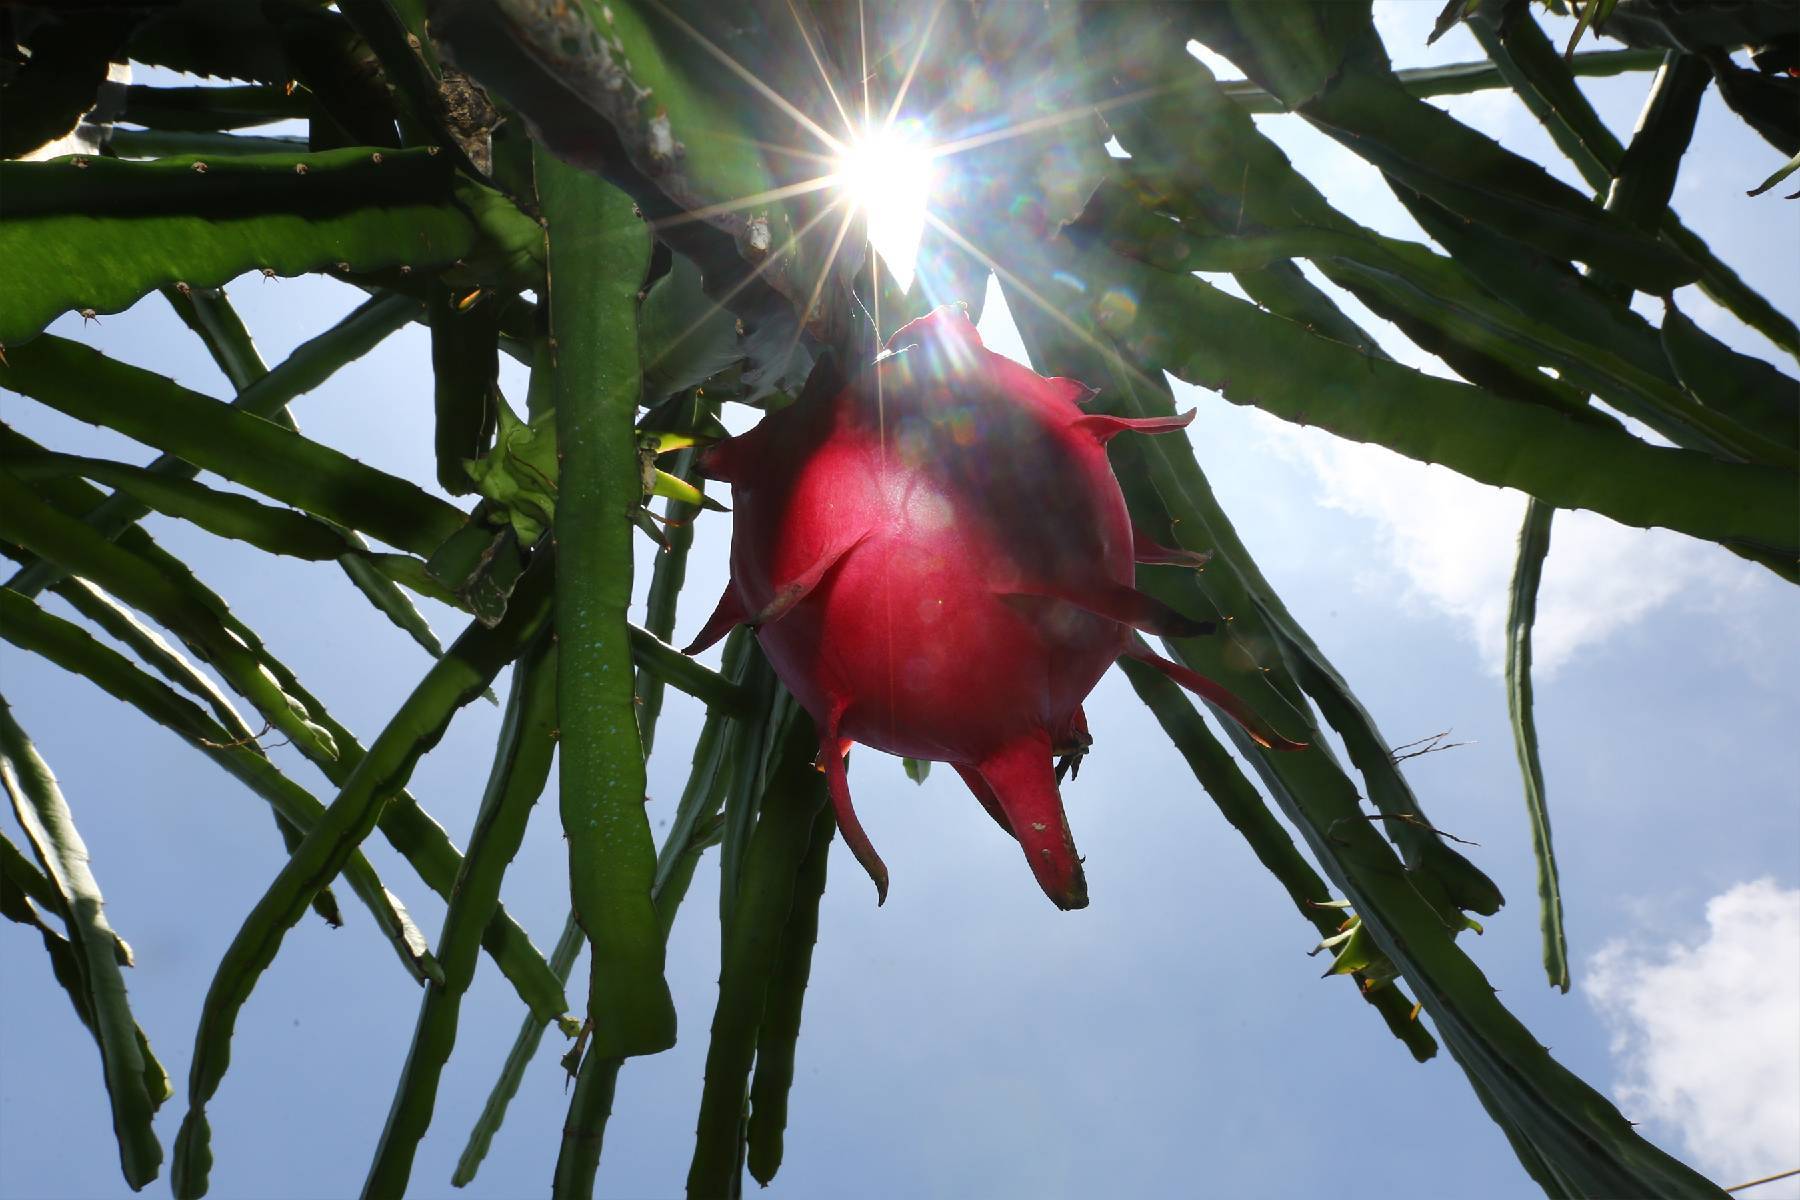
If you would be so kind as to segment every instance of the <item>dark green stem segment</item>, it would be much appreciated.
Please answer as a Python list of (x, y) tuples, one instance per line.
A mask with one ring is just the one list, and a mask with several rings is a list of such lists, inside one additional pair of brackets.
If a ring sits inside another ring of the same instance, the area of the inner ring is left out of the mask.
[[(182, 291), (172, 286), (158, 289), (179, 318), (199, 337), (217, 366), (239, 394), (269, 372), (247, 328), (229, 301), (223, 288)], [(295, 428), (284, 411), (271, 418), (289, 428)]]
[[(1118, 664), (1138, 695), (1151, 710), (1223, 817), (1243, 836), (1257, 858), (1289, 895), (1299, 913), (1324, 937), (1335, 934), (1344, 916), (1341, 910), (1325, 906), (1332, 896), (1329, 887), (1295, 845), (1290, 833), (1271, 812), (1241, 768), (1211, 732), (1186, 694), (1166, 676), (1138, 660), (1122, 658)], [(1424, 1024), (1413, 1017), (1411, 1004), (1397, 988), (1362, 989), (1358, 989), (1418, 1062), (1425, 1062), (1437, 1053), (1438, 1044)]]
[(428, 556), (463, 524), (465, 514), (405, 480), (377, 471), (338, 451), (251, 415), (247, 408), (216, 401), (155, 374), (108, 358), (81, 344), (46, 334), (8, 352), (8, 362), (0, 367), (0, 384), (79, 420), (105, 426), (266, 495), (347, 527), (359, 529), (406, 551)]
[[(628, 629), (633, 659), (639, 669), (638, 686), (641, 695), (646, 677), (671, 685), (704, 703), (709, 710), (737, 718), (749, 718), (755, 714), (756, 697), (750, 690), (734, 683), (670, 646), (656, 634), (633, 626)], [(654, 719), (639, 711), (640, 726)], [(650, 738), (647, 727), (643, 735), (647, 753)]]
[[(1474, 61), (1447, 65), (1397, 70), (1394, 77), (1408, 93), (1418, 98), (1457, 95), (1510, 86), (1506, 77), (1492, 61)], [(1571, 75), (1601, 77), (1654, 68), (1661, 59), (1658, 50), (1628, 49), (1586, 52), (1576, 55), (1566, 64)], [(1268, 114), (1288, 112), (1287, 105), (1248, 80), (1224, 82), (1220, 90), (1252, 114)]]
[[(567, 1114), (553, 1182), (552, 1200), (588, 1200), (592, 1195), (618, 1074), (625, 1059), (587, 1054), (581, 1062)], [(524, 1059), (536, 1045), (543, 1026), (528, 1016), (501, 1077), (452, 1182), (470, 1181), (524, 1069)], [(666, 845), (661, 857), (668, 862), (668, 874), (654, 890), (660, 933), (666, 943), (675, 916), (688, 889), (701, 854), (717, 842), (717, 836), (700, 833), (679, 845)], [(713, 767), (696, 766), (696, 777), (704, 772), (709, 780), (716, 772), (716, 761)], [(718, 718), (709, 716), (709, 728)], [(571, 915), (570, 927), (578, 930)]]
[[(4, 836), (0, 834), (0, 916), (36, 930), (50, 960), (52, 975), (68, 996), (78, 1019), (100, 1045), (98, 1027), (88, 999), (81, 963), (71, 942), (51, 928), (32, 905), (33, 899), (53, 913), (60, 900), (51, 895), (51, 884)], [(136, 1040), (144, 1065), (144, 1084), (154, 1108), (172, 1094), (166, 1072), (154, 1055), (141, 1028), (135, 1028)], [(115, 936), (115, 951), (122, 963), (130, 963), (124, 944)]]
[[(335, 370), (369, 351), (384, 338), (419, 315), (419, 305), (407, 297), (389, 294), (365, 303), (328, 330), (300, 346), (274, 370), (241, 387), (231, 406), (289, 427), (293, 424), (282, 416), (288, 401), (324, 382)], [(129, 496), (113, 495), (83, 519), (111, 541), (149, 509)], [(63, 575), (54, 564), (39, 561), (19, 570), (5, 586), (31, 597)], [(164, 454), (151, 463), (151, 471), (191, 479), (200, 468), (176, 455)]]
[(167, 1091), (152, 1095), (139, 1033), (130, 1011), (115, 949), (117, 940), (105, 917), (100, 889), (89, 867), (88, 854), (55, 778), (13, 716), (10, 707), (0, 698), (0, 778), (46, 877), (51, 881), (68, 916), (67, 933), (84, 986), (87, 1009), (101, 1053), (124, 1176), (133, 1190), (140, 1190), (158, 1175), (164, 1154), (152, 1126), (152, 1116)]
[[(1554, 509), (1533, 497), (1528, 503), (1518, 541), (1515, 569), (1509, 595), (1505, 668), (1506, 691), (1516, 753), (1519, 760), (1536, 864), (1544, 965), (1550, 985), (1566, 993), (1570, 986), (1570, 969), (1559, 878), (1552, 841), (1546, 789), (1533, 710), (1532, 637), (1543, 565), (1549, 549)], [(1610, 184), (1601, 187), (1607, 208), (1642, 229), (1654, 229), (1660, 219), (1674, 216), (1668, 207), (1681, 158), (1690, 143), (1701, 98), (1711, 76), (1698, 59), (1671, 51), (1655, 79), (1631, 145), (1621, 153), (1608, 153)], [(1632, 289), (1600, 272), (1592, 272), (1598, 290), (1619, 303), (1629, 303)], [(1555, 77), (1555, 86), (1564, 96), (1577, 95), (1552, 59), (1540, 64), (1540, 79)]]
[(121, 121), (154, 129), (177, 131), (216, 131), (259, 126), (290, 118), (305, 118), (308, 114), (309, 95), (297, 90), (291, 93), (277, 85), (260, 84), (239, 86), (160, 87), (134, 84), (128, 87)]
[[(741, 736), (748, 736), (753, 723), (728, 721), (717, 709), (710, 709), (698, 736), (688, 779), (658, 859), (652, 894), (659, 922), (659, 934), (666, 944), (676, 914), (687, 892), (701, 854), (719, 841), (719, 809), (725, 792), (724, 770), (728, 743)], [(555, 1200), (585, 1200), (590, 1196), (611, 1104), (612, 1082), (624, 1060), (590, 1055), (581, 1068), (582, 1079), (591, 1071), (604, 1073), (605, 1079), (592, 1079), (585, 1088), (578, 1079), (566, 1122), (553, 1193)], [(741, 687), (751, 634), (741, 628), (727, 638), (723, 663), (724, 673), (734, 687)], [(475, 1140), (487, 1135), (499, 1117), (488, 1123), (486, 1112), (464, 1159), (479, 1152)], [(527, 1034), (523, 1031), (507, 1070), (512, 1071)], [(504, 1075), (495, 1093), (508, 1082)]]
[(819, 910), (826, 881), (830, 846), (835, 832), (835, 817), (829, 806), (822, 806), (815, 817), (806, 855), (800, 864), (791, 907), (768, 988), (763, 1019), (758, 1034), (747, 1137), (747, 1161), (752, 1177), (766, 1188), (780, 1166), (804, 1002), (818, 930)]
[(796, 718), (789, 726), (746, 853), (737, 896), (724, 927), (722, 972), (706, 1065), (706, 1077), (687, 1186), (689, 1200), (710, 1200), (739, 1194), (746, 1136), (745, 1107), (748, 1080), (780, 955), (783, 937), (796, 901), (799, 876), (815, 833), (815, 821), (826, 799), (825, 779), (812, 765), (817, 736), (810, 721)]
[[(1516, 753), (1520, 765), (1537, 873), (1544, 966), (1550, 985), (1566, 993), (1571, 982), (1564, 914), (1533, 707), (1532, 638), (1543, 566), (1550, 547), (1554, 507), (1530, 497), (1518, 539), (1517, 557), (1509, 595), (1505, 667), (1506, 691)], [(1653, 229), (1672, 214), (1669, 205), (1681, 160), (1691, 141), (1702, 97), (1711, 75), (1699, 58), (1671, 51), (1657, 74), (1631, 145), (1615, 157), (1604, 206), (1641, 229)], [(1630, 288), (1595, 272), (1599, 287), (1619, 302), (1629, 302)]]
[(651, 896), (656, 847), (645, 811), (645, 768), (633, 697), (633, 670), (627, 612), (632, 593), (633, 511), (643, 501), (634, 423), (641, 386), (636, 327), (638, 296), (649, 262), (651, 236), (628, 195), (539, 151), (536, 161), (540, 203), (548, 226), (550, 330), (560, 467), (555, 535), (557, 540), (556, 625), (560, 657), (558, 700), (563, 749), (560, 759), (561, 810), (570, 853), (572, 904), (591, 945), (589, 1013), (595, 1056), (610, 1057), (657, 1053), (675, 1043), (674, 1005), (663, 973), (664, 949)]
[(190, 1072), (188, 1109), (176, 1142), (170, 1181), (177, 1197), (186, 1200), (206, 1194), (212, 1157), (206, 1106), (219, 1087), (228, 1066), (235, 1023), (258, 978), (272, 962), (288, 929), (300, 918), (312, 893), (342, 870), (349, 857), (373, 829), (385, 806), (401, 793), (419, 757), (439, 741), (457, 710), (479, 695), (546, 623), (549, 605), (548, 556), (539, 557), (521, 580), (504, 619), (492, 629), (475, 621), (423, 678), (351, 773), (337, 797), (252, 910), (225, 955), (205, 998)]
[(581, 1062), (563, 1131), (562, 1145), (552, 1182), (552, 1200), (588, 1200), (592, 1195), (593, 1184), (602, 1152), (605, 1130), (610, 1118), (619, 1070), (623, 1059), (590, 1053)]
[[(38, 547), (48, 564), (71, 571), (166, 625), (207, 661), (336, 786), (345, 786), (366, 755), (363, 747), (262, 643), (255, 632), (233, 617), (220, 597), (205, 587), (139, 526), (121, 530), (117, 544), (108, 543), (90, 525), (48, 505), (0, 469), (0, 536), (29, 552)], [(444, 832), (402, 787), (383, 807), (379, 824), (385, 836), (433, 891), (448, 899), (461, 857)], [(567, 1008), (561, 984), (532, 946), (527, 935), (503, 910), (497, 911), (483, 943), (527, 1005), (548, 1021)], [(0, 455), (39, 449), (0, 426)], [(66, 503), (91, 488), (55, 487)], [(398, 933), (395, 922), (384, 922), (384, 928)]]
[(542, 634), (517, 664), (493, 766), (450, 902), (437, 951), (444, 978), (426, 988), (411, 1047), (362, 1195), (368, 1200), (404, 1195), (418, 1144), (429, 1127), (444, 1066), (455, 1044), (462, 997), (473, 980), (483, 932), (497, 909), (502, 877), (519, 849), (531, 809), (546, 784), (556, 748), (556, 652), (549, 638)]
[(197, 155), (208, 159), (220, 156), (239, 156), (273, 154), (305, 155), (309, 149), (306, 139), (284, 136), (267, 136), (197, 131), (164, 131), (120, 129), (112, 133), (108, 143), (119, 157), (134, 159)]
[[(323, 812), (323, 806), (302, 787), (286, 777), (257, 746), (254, 734), (216, 688), (221, 711), (217, 719), (210, 718), (195, 703), (149, 675), (79, 627), (4, 589), (0, 589), (0, 637), (88, 680), (189, 742), (272, 806), (284, 833), (290, 857)], [(345, 865), (343, 876), (362, 899), (416, 981), (423, 983), (428, 976), (426, 942), (397, 898), (382, 883), (360, 850)], [(164, 666), (179, 656), (116, 601), (83, 580), (58, 585), (58, 593), (82, 615), (118, 638), (147, 661)], [(181, 658), (180, 669), (212, 686), (200, 670)], [(334, 900), (328, 918), (341, 925)]]
[(1518, 541), (1518, 553), (1510, 592), (1505, 665), (1506, 691), (1516, 750), (1522, 774), (1537, 874), (1545, 968), (1551, 985), (1566, 993), (1571, 985), (1563, 911), (1533, 709), (1533, 693), (1531, 675), (1533, 629), (1542, 568), (1550, 546), (1554, 507), (1530, 498)]
[(488, 448), (497, 420), (498, 339), (501, 302), (497, 295), (463, 297), (441, 282), (433, 281), (428, 288), (435, 417), (435, 447), (438, 483), (451, 495), (464, 495), (475, 489), (463, 462), (481, 456)]
[[(1608, 190), (1625, 150), (1571, 78), (1560, 55), (1525, 9), (1490, 5), (1471, 14), (1469, 26), (1482, 47), (1584, 179), (1596, 190)], [(1699, 287), (1713, 300), (1792, 355), (1800, 358), (1800, 332), (1794, 322), (1748, 286), (1670, 211), (1662, 213), (1658, 225), (1661, 237), (1700, 267)]]
[[(553, 1200), (587, 1200), (591, 1196), (622, 1058), (589, 1054), (582, 1062), (568, 1110), (553, 1185)], [(705, 825), (678, 816), (659, 855), (657, 878), (652, 890), (661, 936), (665, 944), (702, 852), (718, 843), (718, 823), (712, 819)], [(715, 712), (709, 712), (696, 746), (693, 769), (681, 803), (681, 812), (703, 810), (709, 818), (716, 816), (721, 797), (720, 771), (723, 755), (715, 750), (727, 722)], [(459, 1167), (456, 1179), (469, 1182), (523, 1070), (527, 1043), (535, 1048), (537, 1036), (529, 1016)], [(735, 661), (727, 650), (728, 670)], [(565, 943), (558, 943), (557, 952), (560, 957)]]
[[(524, 1075), (549, 1023), (547, 1019), (528, 1011), (513, 1044), (459, 1160), (450, 1182), (460, 1188), (473, 1181)], [(550, 957), (550, 967), (560, 985), (566, 982), (584, 941), (579, 925), (570, 913)]]

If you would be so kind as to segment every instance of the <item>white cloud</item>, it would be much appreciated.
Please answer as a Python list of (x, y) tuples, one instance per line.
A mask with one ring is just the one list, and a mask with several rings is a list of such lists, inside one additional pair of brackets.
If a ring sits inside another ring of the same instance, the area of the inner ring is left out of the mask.
[(1637, 940), (1610, 942), (1592, 959), (1582, 988), (1614, 1031), (1613, 1050), (1623, 1072), (1615, 1093), (1628, 1118), (1653, 1120), (1680, 1137), (1692, 1162), (1727, 1186), (1800, 1165), (1800, 889), (1784, 889), (1765, 879), (1739, 885), (1708, 901), (1706, 935), (1693, 944), (1649, 945)]
[[(1417, 608), (1438, 611), (1458, 622), (1490, 671), (1502, 670), (1508, 593), (1524, 506), (1523, 494), (1476, 483), (1443, 467), (1416, 462), (1379, 447), (1361, 445), (1270, 420), (1264, 427), (1274, 452), (1306, 464), (1317, 479), (1320, 503), (1372, 522), (1379, 558), (1352, 581), (1359, 589), (1393, 595), (1396, 572), (1404, 584), (1398, 599)], [(1633, 529), (1587, 511), (1562, 511), (1555, 517), (1550, 554), (1541, 583), (1534, 637), (1534, 671), (1547, 679), (1585, 647), (1596, 645), (1679, 598), (1710, 605), (1750, 584), (1758, 569), (1733, 560), (1706, 544), (1669, 531)]]

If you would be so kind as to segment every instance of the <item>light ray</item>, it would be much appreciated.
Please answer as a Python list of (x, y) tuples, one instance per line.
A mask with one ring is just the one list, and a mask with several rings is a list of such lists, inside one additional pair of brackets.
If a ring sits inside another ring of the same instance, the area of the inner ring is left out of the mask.
[(788, 8), (796, 26), (810, 54), (830, 96), (846, 129), (850, 129), (853, 123), (837, 91), (817, 49), (795, 5), (795, 0), (788, 0)]
[(848, 197), (839, 197), (811, 218), (789, 238), (785, 245), (773, 251), (751, 272), (733, 285), (704, 311), (702, 315), (671, 340), (668, 346), (650, 365), (654, 365), (720, 311), (745, 288), (768, 272), (776, 263), (791, 253), (805, 236), (837, 208), (848, 202)]
[(869, 89), (870, 75), (867, 46), (866, 13), (863, 0), (858, 0), (858, 18), (861, 73), (860, 81), (862, 92), (863, 118), (861, 128), (867, 130), (871, 125), (871, 115)]
[[(877, 253), (870, 256), (871, 276), (871, 303), (877, 356), (879, 356), (884, 342), (880, 308), (881, 288), (879, 278), (881, 267), (881, 255)], [(876, 372), (876, 381), (880, 434), (881, 439), (884, 443), (885, 429), (885, 419), (880, 372)]]
[(1165, 85), (1136, 91), (1096, 104), (1085, 104), (952, 141), (935, 144), (931, 149), (932, 158), (948, 157), (998, 142), (1023, 136), (1136, 102), (1162, 92), (1174, 89)]
[(733, 135), (719, 139), (756, 147), (760, 150), (789, 157), (803, 159), (829, 166), (837, 161), (836, 156), (759, 139)]
[(669, 228), (767, 203), (817, 191), (840, 184), (845, 177), (840, 173), (835, 172), (760, 192), (735, 200), (725, 201), (689, 210), (652, 222), (653, 230)]
[(832, 271), (838, 254), (856, 215), (856, 207), (852, 204), (846, 204), (844, 215), (819, 275), (808, 297), (788, 350), (791, 354), (798, 341)]
[(942, 11), (945, 0), (936, 0), (923, 32), (919, 36), (918, 45), (883, 124), (884, 131), (892, 128), (916, 74), (929, 43), (929, 38)]
[[(892, 652), (892, 579), (893, 559), (891, 555), (882, 558), (883, 630), (887, 632), (890, 644), (885, 659), (887, 666), (887, 709), (889, 716), (889, 737), (893, 734), (896, 686), (896, 663), (898, 656)], [(887, 482), (887, 446), (885, 428), (884, 371), (878, 361), (872, 371), (877, 401), (878, 421), (878, 469), (881, 486), (885, 489)], [(870, 254), (871, 303), (873, 311), (875, 351), (878, 358), (884, 343), (881, 316), (881, 254)]]
[(685, 32), (713, 57), (782, 111), (799, 123), (833, 151), (842, 155), (846, 149), (845, 144), (767, 84), (659, 0), (654, 0), (657, 8), (666, 18)]
[(1067, 315), (1060, 307), (1041, 295), (1031, 285), (1009, 270), (938, 216), (928, 211), (926, 215), (927, 222), (982, 262), (991, 271), (1014, 288), (1060, 325), (1104, 358), (1116, 364), (1121, 370), (1155, 390), (1156, 385), (1149, 375), (1125, 359), (1116, 347), (1108, 345)]

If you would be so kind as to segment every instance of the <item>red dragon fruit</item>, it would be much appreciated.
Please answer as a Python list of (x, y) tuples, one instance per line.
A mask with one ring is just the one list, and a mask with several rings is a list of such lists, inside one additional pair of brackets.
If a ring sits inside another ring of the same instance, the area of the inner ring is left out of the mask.
[(1082, 412), (1093, 390), (1068, 378), (1046, 378), (985, 348), (962, 307), (944, 307), (899, 329), (882, 358), (834, 398), (804, 399), (706, 453), (703, 471), (731, 484), (734, 514), (730, 581), (713, 615), (687, 652), (702, 650), (738, 623), (751, 623), (775, 671), (817, 723), (832, 802), (844, 837), (885, 898), (888, 872), (856, 820), (843, 755), (857, 741), (901, 756), (949, 762), (996, 821), (1020, 843), (1042, 888), (1061, 909), (1085, 907), (1087, 888), (1059, 796), (1055, 757), (1084, 750), (1088, 740), (1082, 701), (1121, 654), (1149, 662), (1234, 715), (1261, 743), (1288, 746), (1216, 684), (1151, 652), (1132, 631), (1187, 637), (1211, 630), (1133, 588), (1134, 562), (1200, 562), (1199, 556), (1158, 546), (1135, 534), (1103, 445), (1120, 432), (1164, 433), (1183, 428), (1193, 416), (1132, 419)]

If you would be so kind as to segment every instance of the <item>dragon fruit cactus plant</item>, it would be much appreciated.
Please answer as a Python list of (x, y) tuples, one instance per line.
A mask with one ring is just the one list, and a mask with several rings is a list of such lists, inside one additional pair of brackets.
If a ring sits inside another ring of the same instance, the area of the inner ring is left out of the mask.
[(912, 758), (949, 762), (1000, 826), (1018, 840), (1043, 891), (1064, 910), (1087, 905), (1087, 887), (1059, 795), (1055, 758), (1084, 750), (1089, 740), (1081, 702), (1121, 654), (1149, 662), (1235, 717), (1264, 745), (1296, 746), (1270, 731), (1219, 685), (1153, 653), (1133, 631), (1184, 638), (1212, 630), (1133, 588), (1134, 562), (1200, 564), (1200, 555), (1160, 547), (1134, 531), (1104, 444), (1121, 432), (1164, 433), (1184, 428), (1193, 416), (1131, 419), (1082, 411), (1094, 390), (1069, 378), (1048, 378), (985, 348), (964, 309), (942, 307), (896, 331), (885, 354), (835, 397), (803, 400), (705, 453), (703, 471), (730, 484), (735, 514), (729, 583), (714, 613), (687, 652), (703, 650), (741, 622), (752, 624), (774, 670), (817, 723), (831, 798), (843, 835), (885, 900), (888, 874), (851, 807), (844, 756), (853, 741)]

